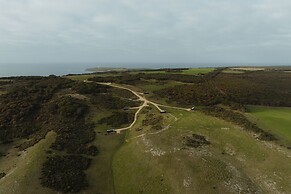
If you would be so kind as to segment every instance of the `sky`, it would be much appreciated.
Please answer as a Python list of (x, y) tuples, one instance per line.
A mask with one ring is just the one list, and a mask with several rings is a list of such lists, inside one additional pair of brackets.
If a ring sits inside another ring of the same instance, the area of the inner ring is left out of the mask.
[(154, 0), (8, 0), (0, 0), (0, 63), (34, 63), (97, 62), (124, 62), (161, 63), (166, 62), (181, 63), (291, 63), (291, 0), (285, 0)]

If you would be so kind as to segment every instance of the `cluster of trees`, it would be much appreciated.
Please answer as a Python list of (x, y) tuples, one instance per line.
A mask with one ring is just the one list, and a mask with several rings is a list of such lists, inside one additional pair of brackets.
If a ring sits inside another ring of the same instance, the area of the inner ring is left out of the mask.
[(190, 104), (209, 106), (219, 104), (225, 104), (229, 105), (233, 104), (250, 105), (283, 106), (291, 106), (291, 74), (280, 72), (250, 72), (248, 73), (233, 75), (235, 74), (227, 74), (221, 73), (213, 77), (213, 74), (209, 74), (207, 79), (200, 83), (186, 84), (182, 86), (176, 86), (157, 91), (154, 93), (161, 97), (167, 98), (182, 105), (192, 105)]
[(138, 98), (131, 92), (127, 90), (117, 88), (111, 87), (111, 91), (110, 92), (116, 96), (120, 98), (127, 99), (137, 100)]
[(0, 96), (0, 140), (3, 142), (9, 141), (15, 138), (22, 138), (27, 137), (40, 129), (40, 125), (37, 121), (37, 116), (42, 107), (42, 105), (50, 100), (56, 92), (66, 87), (70, 82), (69, 80), (60, 78), (50, 77), (45, 78), (41, 77), (26, 77), (14, 78), (14, 83), (9, 90), (8, 93)]
[(157, 95), (163, 98), (165, 98), (172, 102), (173, 101), (174, 101), (184, 106), (187, 105), (200, 105), (207, 106), (221, 103), (222, 102), (227, 100), (226, 95), (217, 89), (214, 85), (214, 84), (209, 81), (198, 84), (194, 84), (188, 85), (190, 84), (181, 85), (163, 89), (153, 92)]
[(227, 94), (230, 100), (237, 103), (244, 104), (260, 105), (273, 106), (291, 106), (291, 73), (277, 72), (272, 71), (264, 72), (259, 71), (257, 72), (252, 72), (241, 74), (234, 75), (232, 74), (221, 74), (214, 79), (213, 81), (216, 85), (219, 88)]
[(72, 90), (73, 90), (80, 94), (88, 94), (95, 95), (101, 93), (107, 93), (110, 87), (108, 86), (98, 84), (94, 83), (87, 83), (81, 82), (77, 82), (72, 86)]
[(54, 156), (49, 158), (43, 165), (41, 181), (42, 185), (64, 193), (75, 193), (80, 191), (88, 186), (88, 183), (86, 179), (86, 175), (84, 171), (90, 166), (91, 159), (79, 156)]
[[(100, 106), (106, 109), (117, 110), (123, 109), (124, 107), (139, 106), (141, 102), (129, 100), (128, 98), (135, 98), (130, 92), (113, 89), (103, 85), (99, 85), (95, 83), (82, 83), (54, 76), (47, 77), (19, 77), (9, 78), (12, 82), (5, 81), (4, 83), (10, 83), (8, 93), (0, 96), (0, 141), (7, 144), (17, 138), (28, 139), (18, 146), (20, 150), (24, 150), (38, 142), (45, 137), (48, 131), (54, 130), (57, 134), (56, 140), (52, 144), (50, 150), (46, 153), (51, 154), (53, 150), (60, 151), (48, 156), (47, 161), (43, 164), (41, 178), (42, 185), (63, 193), (70, 192), (78, 192), (85, 188), (88, 184), (86, 178), (85, 170), (90, 166), (90, 157), (98, 155), (99, 149), (91, 143), (95, 138), (94, 123), (89, 122), (86, 118), (90, 110), (90, 105)], [(114, 127), (118, 127), (122, 125), (131, 123), (134, 118), (134, 112), (130, 111), (119, 111), (108, 117), (101, 120), (100, 123), (105, 123)], [(90, 100), (81, 100), (68, 95), (68, 92), (74, 92), (85, 95)]]
[(132, 112), (126, 112), (122, 111), (124, 112), (115, 112), (111, 115), (100, 120), (99, 123), (100, 124), (105, 124), (109, 126), (114, 127), (114, 128), (119, 127), (123, 125), (132, 123), (134, 119), (134, 115), (136, 115)]
[(150, 73), (140, 73), (136, 74), (124, 74), (121, 76), (113, 76), (99, 77), (97, 76), (89, 79), (92, 81), (101, 82), (112, 82), (122, 84), (139, 84), (143, 82), (143, 80), (149, 80), (153, 79), (161, 81), (168, 81), (166, 80), (178, 81), (188, 83), (199, 83), (203, 81), (203, 76), (196, 76), (190, 75), (176, 74), (172, 73), (170, 74)]
[(140, 105), (140, 103), (139, 101), (135, 101), (119, 98), (121, 97), (114, 96), (110, 93), (106, 94), (105, 94), (91, 97), (91, 103), (97, 105), (98, 105), (106, 109), (114, 110), (118, 110), (122, 109), (126, 107), (136, 107)]
[(161, 81), (177, 81), (187, 83), (197, 83), (197, 84), (205, 82), (206, 80), (213, 79), (218, 75), (220, 74), (220, 72), (224, 70), (223, 68), (219, 68), (212, 72), (206, 74), (202, 76), (203, 75), (190, 75), (180, 74), (176, 73), (186, 69), (161, 69), (156, 71), (158, 71), (162, 70), (167, 72), (169, 73), (145, 73), (131, 74), (127, 72), (123, 73), (122, 75), (110, 76), (98, 76), (98, 74), (94, 77), (89, 79), (89, 80), (99, 82), (111, 82), (123, 84), (135, 84), (142, 83), (143, 80), (149, 80), (153, 79)]
[(94, 127), (94, 123), (89, 123), (85, 121), (85, 116), (89, 108), (85, 101), (80, 100), (69, 96), (64, 96), (53, 100), (45, 105), (39, 117), (39, 121), (43, 121), (44, 127), (51, 129), (54, 129), (57, 133), (57, 137), (55, 142), (53, 143), (52, 148), (56, 150), (62, 151), (66, 151), (68, 153), (80, 154), (84, 154), (88, 152), (87, 150), (88, 148), (87, 144), (94, 140), (95, 136)]
[(0, 95), (0, 139), (3, 143), (13, 141), (14, 138), (23, 138), (28, 139), (18, 147), (21, 151), (33, 145), (45, 137), (48, 131), (54, 130), (57, 134), (56, 140), (52, 144), (51, 149), (61, 151), (62, 154), (55, 153), (53, 156), (49, 156), (42, 168), (41, 183), (46, 186), (61, 192), (78, 192), (87, 186), (86, 176), (84, 171), (89, 167), (90, 163), (89, 157), (98, 155), (98, 148), (90, 143), (95, 139), (94, 123), (88, 123), (85, 118), (89, 110), (88, 102), (71, 97), (67, 95), (62, 95), (64, 91), (76, 91), (83, 94), (88, 94), (92, 93), (97, 94), (108, 90), (105, 86), (94, 84), (84, 84), (54, 76), (47, 77), (19, 77), (13, 78), (13, 83), (7, 94)]

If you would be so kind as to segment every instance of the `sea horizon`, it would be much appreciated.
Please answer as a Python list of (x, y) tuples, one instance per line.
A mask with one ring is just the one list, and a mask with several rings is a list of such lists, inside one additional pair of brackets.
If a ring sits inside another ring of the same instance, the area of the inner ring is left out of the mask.
[(118, 63), (119, 62), (115, 63), (22, 63), (24, 64), (16, 63), (0, 63), (0, 77), (23, 76), (44, 76), (53, 75), (60, 76), (70, 74), (76, 74), (93, 73), (87, 69), (98, 68), (116, 68), (139, 69), (144, 69), (148, 68), (148, 69), (171, 68), (197, 68), (220, 67), (225, 67), (248, 66), (291, 66), (291, 64), (283, 64), (277, 63), (279, 64), (265, 63), (166, 63), (168, 62), (162, 63), (122, 63), (124, 62)]

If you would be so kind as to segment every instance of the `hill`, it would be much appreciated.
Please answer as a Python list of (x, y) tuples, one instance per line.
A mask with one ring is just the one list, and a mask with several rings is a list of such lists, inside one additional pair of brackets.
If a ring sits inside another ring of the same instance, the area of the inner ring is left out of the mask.
[(220, 68), (216, 69), (176, 69), (140, 70), (104, 72), (87, 75), (72, 75), (65, 77), (14, 77), (0, 79), (0, 193), (30, 193), (34, 190), (44, 194), (59, 193), (224, 193), (290, 193), (291, 189), (289, 181), (291, 177), (291, 156), (288, 127), (291, 123), (288, 119), (291, 95), (291, 74), (280, 68), (262, 68), (258, 69), (246, 68)]

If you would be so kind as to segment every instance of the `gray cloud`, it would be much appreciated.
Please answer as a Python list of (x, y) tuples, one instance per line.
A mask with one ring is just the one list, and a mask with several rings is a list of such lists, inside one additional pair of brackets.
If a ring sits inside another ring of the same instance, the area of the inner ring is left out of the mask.
[(109, 62), (221, 62), (251, 62), (288, 63), (291, 59), (290, 53), (291, 49), (291, 1), (285, 0), (189, 0), (162, 0), (158, 1), (150, 0), (145, 1), (139, 0), (46, 0), (0, 0), (0, 63), (13, 62)]

